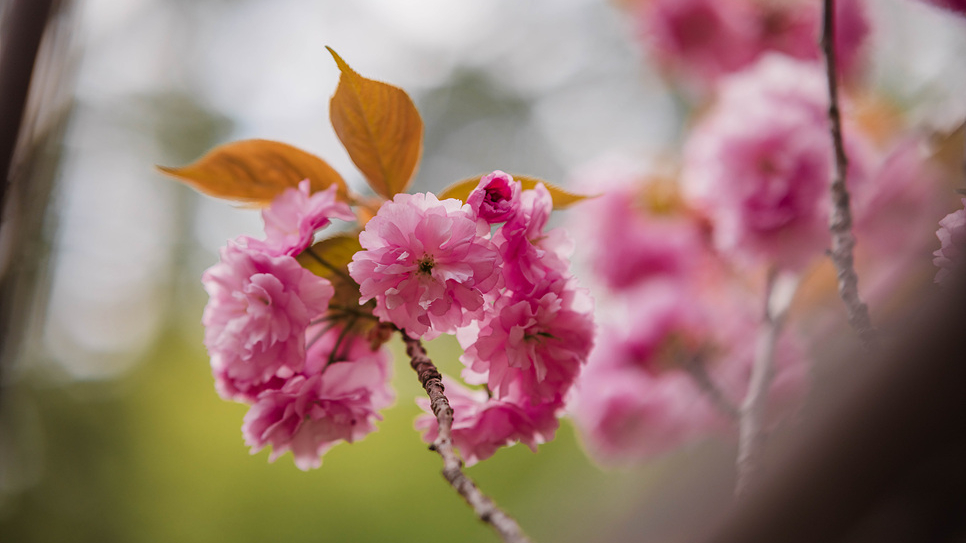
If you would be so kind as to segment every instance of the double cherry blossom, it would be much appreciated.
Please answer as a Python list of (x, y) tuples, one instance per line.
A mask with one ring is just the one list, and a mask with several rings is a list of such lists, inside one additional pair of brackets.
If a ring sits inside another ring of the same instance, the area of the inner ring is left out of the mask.
[[(291, 450), (300, 469), (319, 467), (323, 453), (339, 441), (355, 441), (375, 430), (374, 423), (395, 398), (389, 386), (389, 357), (381, 345), (388, 327), (416, 338), (430, 339), (442, 334), (456, 334), (465, 347), (463, 376), (472, 389), (445, 378), (455, 412), (454, 442), (469, 464), (490, 456), (500, 447), (522, 441), (532, 448), (552, 438), (566, 397), (589, 353), (594, 334), (592, 302), (569, 273), (570, 242), (562, 231), (545, 229), (554, 202), (542, 183), (527, 191), (507, 173), (496, 171), (483, 177), (464, 203), (455, 199), (440, 200), (432, 193), (398, 194), (381, 206), (359, 234), (360, 249), (348, 264), (348, 275), (358, 284), (359, 308), (330, 307), (335, 292), (332, 283), (302, 266), (298, 258), (332, 219), (355, 220), (351, 209), (338, 198), (335, 186), (312, 194), (307, 180), (281, 194), (263, 211), (266, 239), (237, 238), (221, 251), (221, 261), (204, 273), (203, 283), (211, 296), (203, 317), (216, 388), (224, 398), (250, 404), (242, 432), (253, 453), (271, 445), (271, 461)], [(354, 326), (356, 318), (364, 318), (366, 307), (382, 324), (365, 338)], [(428, 441), (435, 437), (436, 418), (426, 414), (416, 422)]]

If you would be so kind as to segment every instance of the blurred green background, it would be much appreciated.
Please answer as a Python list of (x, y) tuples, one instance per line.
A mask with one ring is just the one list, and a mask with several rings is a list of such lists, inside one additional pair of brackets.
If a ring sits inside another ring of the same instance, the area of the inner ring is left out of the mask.
[[(32, 485), (4, 498), (0, 530), (4, 541), (140, 542), (281, 541), (495, 541), (495, 536), (472, 513), (440, 475), (441, 458), (429, 451), (411, 425), (419, 411), (412, 400), (422, 391), (403, 359), (393, 380), (400, 398), (374, 433), (358, 443), (340, 445), (326, 454), (321, 469), (303, 473), (293, 466), (290, 454), (269, 465), (267, 450), (250, 457), (239, 430), (246, 406), (224, 402), (214, 394), (199, 329), (166, 331), (153, 352), (134, 371), (110, 383), (19, 387), (4, 400), (17, 409), (5, 409), (5, 438), (15, 437), (13, 463), (6, 457), (4, 478), (23, 481)], [(521, 445), (501, 451), (491, 459), (467, 470), (481, 487), (516, 517), (535, 539), (543, 541), (591, 541), (603, 526), (623, 521), (657, 472), (644, 470), (603, 473), (592, 465), (577, 445), (571, 427), (565, 422), (555, 441), (541, 447), (537, 455)], [(431, 343), (429, 352), (438, 360), (453, 360), (455, 344)]]

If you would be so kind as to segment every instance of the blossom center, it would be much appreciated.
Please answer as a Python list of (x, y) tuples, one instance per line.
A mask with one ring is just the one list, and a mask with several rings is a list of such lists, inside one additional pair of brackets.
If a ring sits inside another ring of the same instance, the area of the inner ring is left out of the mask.
[(425, 255), (417, 261), (417, 273), (424, 275), (430, 275), (432, 270), (435, 265), (435, 260), (432, 255)]

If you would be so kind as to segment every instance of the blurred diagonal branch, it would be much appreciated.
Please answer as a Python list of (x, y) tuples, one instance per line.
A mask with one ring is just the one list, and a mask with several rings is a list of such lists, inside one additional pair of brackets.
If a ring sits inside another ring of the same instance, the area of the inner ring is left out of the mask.
[(437, 419), (438, 425), (438, 436), (431, 446), (443, 458), (444, 464), (443, 475), (450, 484), (467, 502), (482, 521), (490, 524), (506, 543), (529, 543), (529, 539), (523, 532), (515, 520), (497, 506), (490, 498), (483, 494), (472, 480), (462, 472), (462, 462), (454, 450), (451, 437), (451, 431), (453, 420), (453, 411), (444, 393), (440, 374), (418, 339), (411, 339), (403, 330), (401, 334), (406, 345), (407, 354), (411, 360), (411, 365), (431, 400), (431, 408)]

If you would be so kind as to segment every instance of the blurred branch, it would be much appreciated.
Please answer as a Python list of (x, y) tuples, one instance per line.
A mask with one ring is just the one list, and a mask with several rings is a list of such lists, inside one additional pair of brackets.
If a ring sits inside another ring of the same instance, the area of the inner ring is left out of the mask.
[(400, 331), (406, 346), (406, 351), (411, 360), (411, 366), (417, 374), (420, 382), (431, 400), (431, 408), (437, 419), (438, 425), (438, 436), (430, 447), (442, 456), (444, 464), (443, 476), (471, 507), (482, 521), (491, 525), (506, 543), (526, 543), (530, 541), (513, 518), (497, 507), (493, 501), (482, 493), (473, 481), (463, 473), (461, 460), (454, 450), (451, 437), (453, 418), (453, 411), (445, 394), (440, 374), (418, 339), (411, 339), (405, 332)]
[(2, 178), (0, 185), (0, 221), (2, 221), (7, 189), (11, 176), (11, 165), (25, 112), (32, 74), (43, 34), (52, 11), (53, 0), (12, 0), (0, 30), (1, 41), (0, 46), (0, 174)]
[(738, 473), (735, 494), (739, 496), (743, 494), (761, 471), (765, 440), (764, 421), (768, 394), (774, 373), (774, 361), (775, 347), (783, 325), (787, 305), (775, 311), (772, 306), (772, 300), (776, 279), (776, 272), (773, 268), (768, 275), (765, 288), (763, 316), (756, 344), (754, 361), (747, 392), (739, 411), (739, 444), (737, 460), (737, 469)]
[(877, 343), (877, 332), (872, 325), (867, 305), (861, 301), (858, 291), (858, 279), (854, 266), (853, 252), (855, 240), (852, 230), (852, 217), (850, 207), (850, 196), (846, 186), (848, 161), (843, 141), (840, 112), (838, 100), (837, 67), (834, 36), (835, 32), (835, 0), (824, 0), (823, 26), (821, 44), (826, 60), (826, 67), (829, 97), (829, 111), (830, 129), (835, 152), (835, 171), (831, 189), (833, 207), (830, 219), (830, 228), (832, 236), (832, 247), (829, 254), (837, 270), (839, 294), (846, 306), (849, 322), (858, 335), (863, 345), (867, 350), (871, 350)]
[(35, 293), (44, 291), (37, 287), (47, 281), (46, 268), (49, 251), (45, 229), (52, 227), (51, 216), (46, 212), (62, 155), (61, 145), (71, 111), (73, 82), (78, 59), (72, 52), (72, 3), (68, 0), (15, 0), (4, 6), (0, 48), (0, 192), (2, 220), (0, 224), (0, 369), (6, 371), (23, 350), (24, 340), (46, 303)]
[(700, 353), (684, 361), (683, 365), (685, 370), (690, 376), (702, 393), (706, 394), (708, 398), (719, 412), (724, 415), (730, 420), (734, 422), (738, 421), (740, 417), (739, 409), (735, 405), (724, 393), (713, 380), (707, 370), (704, 358)]

